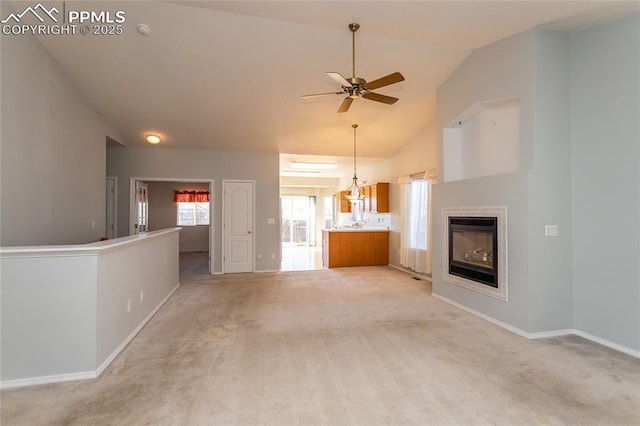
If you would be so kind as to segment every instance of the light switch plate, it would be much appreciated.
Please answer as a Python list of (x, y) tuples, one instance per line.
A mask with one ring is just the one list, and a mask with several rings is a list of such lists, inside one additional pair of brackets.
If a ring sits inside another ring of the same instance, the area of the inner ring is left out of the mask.
[(558, 226), (556, 225), (545, 225), (545, 236), (558, 236)]

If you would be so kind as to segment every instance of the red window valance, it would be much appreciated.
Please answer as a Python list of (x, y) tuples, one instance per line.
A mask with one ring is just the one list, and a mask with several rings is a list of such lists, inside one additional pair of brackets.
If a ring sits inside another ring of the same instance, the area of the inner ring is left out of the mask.
[(174, 202), (209, 202), (209, 191), (174, 191)]

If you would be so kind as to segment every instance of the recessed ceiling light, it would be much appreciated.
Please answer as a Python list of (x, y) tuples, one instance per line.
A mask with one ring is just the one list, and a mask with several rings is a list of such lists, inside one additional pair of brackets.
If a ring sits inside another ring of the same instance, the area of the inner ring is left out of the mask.
[(146, 141), (151, 144), (158, 144), (161, 140), (160, 136), (152, 134), (150, 134), (146, 136)]
[(337, 168), (337, 163), (331, 163), (309, 162), (304, 162), (294, 161), (290, 164), (295, 168), (299, 169), (314, 170), (312, 169), (325, 170), (333, 169)]

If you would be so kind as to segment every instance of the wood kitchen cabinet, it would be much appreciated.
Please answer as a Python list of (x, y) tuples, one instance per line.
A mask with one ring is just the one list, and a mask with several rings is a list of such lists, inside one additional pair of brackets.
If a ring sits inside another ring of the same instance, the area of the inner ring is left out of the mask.
[[(363, 212), (372, 213), (389, 213), (389, 183), (375, 183), (377, 184), (368, 185), (361, 187), (362, 195), (363, 195), (362, 206)], [(351, 203), (346, 197), (351, 193), (348, 191), (342, 191), (337, 193), (340, 213), (352, 213), (352, 207)]]
[(359, 266), (389, 265), (389, 231), (370, 231), (364, 230), (323, 230), (323, 267), (328, 268)]
[(368, 185), (370, 186), (365, 186), (361, 188), (362, 190), (363, 201), (362, 202), (362, 207), (364, 212), (370, 212), (371, 210), (371, 192), (372, 186)]
[(338, 202), (339, 209), (340, 213), (351, 213), (352, 209), (351, 203), (347, 198), (347, 196), (351, 193), (348, 191), (340, 191), (337, 195), (339, 199)]
[(380, 213), (389, 213), (389, 183), (377, 183), (372, 185), (368, 186), (368, 199), (365, 199), (365, 212)]

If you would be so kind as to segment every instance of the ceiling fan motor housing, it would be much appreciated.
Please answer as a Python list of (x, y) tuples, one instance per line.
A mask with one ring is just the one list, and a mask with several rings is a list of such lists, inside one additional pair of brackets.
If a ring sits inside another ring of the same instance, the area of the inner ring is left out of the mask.
[(351, 83), (351, 86), (342, 87), (345, 92), (348, 92), (350, 97), (355, 98), (363, 95), (367, 91), (365, 87), (366, 82), (364, 79), (356, 77), (346, 79)]

